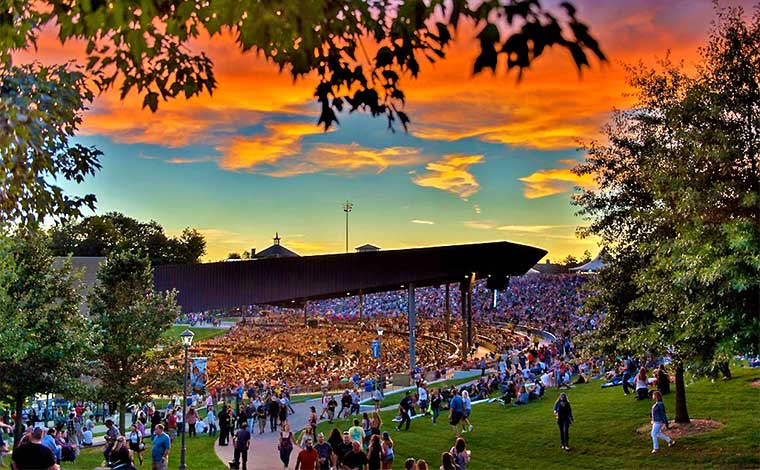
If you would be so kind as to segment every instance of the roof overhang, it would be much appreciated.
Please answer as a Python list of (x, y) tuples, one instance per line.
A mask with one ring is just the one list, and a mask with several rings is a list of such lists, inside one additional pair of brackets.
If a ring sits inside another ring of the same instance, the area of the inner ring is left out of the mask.
[(283, 258), (258, 259), (233, 263), (213, 263), (157, 266), (154, 271), (155, 288), (160, 291), (174, 289), (178, 291), (177, 301), (184, 311), (199, 311), (230, 308), (256, 304), (300, 304), (305, 301), (395, 290), (411, 284), (421, 287), (464, 281), (474, 274), (476, 279), (522, 275), (547, 254), (540, 248), (503, 241), (495, 242), (407, 249)]

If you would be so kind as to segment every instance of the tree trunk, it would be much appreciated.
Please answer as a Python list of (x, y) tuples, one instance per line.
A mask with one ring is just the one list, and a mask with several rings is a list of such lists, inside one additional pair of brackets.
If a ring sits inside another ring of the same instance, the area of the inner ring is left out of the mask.
[(680, 423), (689, 423), (690, 421), (687, 409), (684, 376), (684, 370), (681, 362), (676, 363), (675, 380), (675, 422)]
[(18, 446), (23, 434), (24, 430), (24, 426), (22, 414), (24, 401), (24, 397), (16, 396), (15, 399), (15, 410), (16, 418), (14, 421), (14, 439), (13, 446), (14, 450)]
[(118, 426), (122, 435), (126, 435), (126, 431), (125, 427), (126, 423), (126, 404), (124, 400), (123, 400), (118, 403), (119, 415), (119, 422)]

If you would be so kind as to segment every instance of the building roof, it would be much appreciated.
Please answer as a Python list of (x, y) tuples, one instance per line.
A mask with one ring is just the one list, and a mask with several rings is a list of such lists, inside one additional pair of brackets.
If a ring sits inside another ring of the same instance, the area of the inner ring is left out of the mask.
[(371, 244), (365, 244), (354, 249), (358, 252), (373, 251), (379, 251), (380, 247), (375, 246)]
[(201, 311), (218, 308), (229, 308), (257, 304), (281, 304), (316, 299), (395, 290), (412, 283), (418, 287), (423, 287), (463, 281), (475, 272), (476, 279), (522, 275), (547, 253), (543, 249), (503, 241), (486, 243), (312, 256), (255, 259), (234, 263), (214, 263), (156, 266), (154, 272), (154, 282), (157, 290), (178, 289), (177, 301), (185, 311)]
[(554, 274), (567, 273), (567, 269), (563, 265), (551, 263), (547, 261), (547, 262), (534, 265), (532, 268), (542, 274)]
[(252, 257), (253, 259), (272, 258), (297, 257), (301, 257), (298, 254), (286, 248), (280, 244), (281, 240), (277, 232), (274, 238), (273, 237), (274, 244), (267, 248), (256, 254)]

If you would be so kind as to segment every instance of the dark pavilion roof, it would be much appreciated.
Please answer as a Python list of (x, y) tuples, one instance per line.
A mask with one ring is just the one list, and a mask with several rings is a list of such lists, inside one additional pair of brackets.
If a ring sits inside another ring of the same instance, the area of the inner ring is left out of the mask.
[(274, 238), (273, 237), (274, 244), (258, 253), (253, 256), (254, 259), (271, 258), (298, 257), (301, 257), (298, 254), (286, 248), (279, 243), (281, 239), (277, 232)]
[(489, 277), (501, 278), (522, 275), (547, 253), (543, 249), (504, 241), (487, 243), (311, 256), (254, 259), (231, 263), (222, 262), (197, 264), (157, 266), (154, 271), (154, 282), (157, 290), (178, 289), (177, 300), (185, 312), (236, 307), (255, 304), (282, 304), (349, 295), (397, 290), (412, 283), (418, 287), (423, 287), (464, 281), (474, 272), (477, 279)]

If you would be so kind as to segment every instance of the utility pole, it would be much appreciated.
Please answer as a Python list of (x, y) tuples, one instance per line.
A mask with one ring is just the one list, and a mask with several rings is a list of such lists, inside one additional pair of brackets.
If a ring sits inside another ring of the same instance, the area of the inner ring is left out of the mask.
[(349, 214), (352, 210), (354, 204), (347, 200), (343, 205), (343, 209), (346, 214), (345, 237), (345, 248), (347, 254), (349, 251)]

